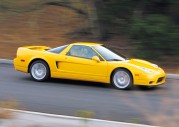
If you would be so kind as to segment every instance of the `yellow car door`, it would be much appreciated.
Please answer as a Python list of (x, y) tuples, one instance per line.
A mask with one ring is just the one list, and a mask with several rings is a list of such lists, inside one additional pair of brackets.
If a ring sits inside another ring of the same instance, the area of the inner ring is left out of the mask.
[[(102, 59), (91, 47), (80, 45), (73, 45), (66, 55), (64, 60), (58, 63), (59, 71), (60, 74), (63, 78), (76, 79), (91, 81), (102, 81), (106, 79), (107, 75), (107, 62)], [(99, 61), (92, 60), (92, 59), (95, 55), (95, 58), (99, 58)]]

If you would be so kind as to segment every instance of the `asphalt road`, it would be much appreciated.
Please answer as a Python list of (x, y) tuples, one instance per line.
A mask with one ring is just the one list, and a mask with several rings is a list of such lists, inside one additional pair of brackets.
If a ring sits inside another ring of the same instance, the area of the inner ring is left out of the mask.
[(169, 79), (167, 81), (164, 85), (158, 86), (157, 88), (147, 89), (136, 88), (132, 90), (128, 91), (117, 90), (110, 87), (105, 84), (86, 82), (68, 80), (56, 79), (52, 79), (47, 82), (36, 82), (31, 79), (29, 74), (27, 74), (15, 71), (12, 65), (4, 64), (0, 64), (0, 100), (3, 100), (7, 98), (12, 97), (18, 100), (21, 106), (30, 111), (34, 111), (46, 113), (51, 113), (55, 114), (77, 116), (77, 112), (81, 110), (91, 111), (95, 113), (94, 118), (111, 120), (128, 122), (132, 122), (150, 124), (153, 119), (157, 119), (165, 117), (171, 117), (165, 120), (171, 120), (172, 116), (174, 116), (174, 113), (178, 112), (179, 84), (178, 85), (179, 80)]

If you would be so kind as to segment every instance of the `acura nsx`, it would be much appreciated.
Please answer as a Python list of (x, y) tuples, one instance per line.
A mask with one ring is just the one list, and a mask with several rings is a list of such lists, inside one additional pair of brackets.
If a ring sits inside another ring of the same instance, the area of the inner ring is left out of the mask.
[(51, 48), (44, 46), (26, 46), (18, 48), (16, 57), (14, 60), (14, 66), (16, 70), (27, 73), (30, 73), (31, 77), (36, 81), (44, 81), (50, 78), (57, 78), (68, 79), (89, 81), (100, 82), (112, 85), (118, 89), (127, 89), (131, 88), (135, 85), (150, 86), (148, 87), (164, 84), (166, 79), (166, 75), (163, 69), (154, 64), (144, 60), (138, 59), (129, 59), (110, 49), (106, 47), (102, 44), (96, 43), (79, 42), (61, 46), (55, 48)]

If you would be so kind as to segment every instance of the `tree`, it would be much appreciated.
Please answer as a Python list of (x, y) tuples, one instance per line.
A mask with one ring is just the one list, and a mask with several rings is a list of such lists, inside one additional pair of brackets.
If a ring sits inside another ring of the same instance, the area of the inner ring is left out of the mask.
[(99, 19), (99, 15), (98, 11), (99, 7), (98, 9), (99, 2), (102, 2), (98, 0), (84, 0), (86, 4), (87, 8), (88, 15), (89, 25), (90, 23), (90, 28), (92, 35), (99, 39), (101, 39), (102, 35), (101, 27), (100, 24), (101, 26)]

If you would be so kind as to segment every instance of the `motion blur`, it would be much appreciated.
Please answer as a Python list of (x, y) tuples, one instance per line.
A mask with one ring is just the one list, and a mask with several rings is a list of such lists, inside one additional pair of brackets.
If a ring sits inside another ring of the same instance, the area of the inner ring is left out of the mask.
[[(158, 65), (165, 70), (166, 73), (179, 74), (179, 0), (0, 0), (0, 59), (15, 59), (17, 48), (23, 46), (48, 46), (52, 48), (76, 42), (98, 42), (106, 45), (117, 52), (124, 54), (129, 58), (144, 59)], [(156, 88), (137, 88), (133, 91), (123, 91), (111, 89), (106, 89), (104, 84), (85, 82), (59, 80), (53, 79), (45, 84), (41, 83), (35, 83), (19, 72), (15, 72), (11, 65), (0, 64), (0, 99), (6, 96), (12, 95), (16, 99), (20, 100), (19, 102), (33, 110), (41, 112), (62, 114), (67, 115), (76, 115), (77, 112), (83, 110), (95, 118), (112, 120), (156, 125), (174, 127), (178, 126), (178, 117), (179, 112), (178, 108), (179, 96), (178, 92), (179, 88), (177, 79), (167, 79), (165, 84)], [(43, 94), (44, 90), (47, 94)]]

